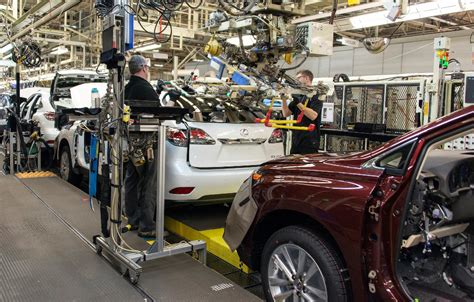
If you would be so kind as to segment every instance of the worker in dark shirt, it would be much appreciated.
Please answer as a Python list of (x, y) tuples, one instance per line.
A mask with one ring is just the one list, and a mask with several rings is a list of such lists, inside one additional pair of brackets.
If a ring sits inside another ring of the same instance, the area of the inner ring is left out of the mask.
[[(129, 160), (126, 165), (125, 188), (125, 203), (126, 213), (130, 230), (138, 230), (139, 237), (156, 237), (154, 215), (155, 217), (157, 186), (156, 158), (145, 160), (144, 164), (139, 164), (135, 161)], [(159, 97), (152, 85), (147, 80), (149, 72), (149, 65), (144, 57), (139, 55), (133, 55), (128, 63), (131, 76), (129, 81), (125, 88), (125, 100), (155, 100), (159, 106)], [(146, 150), (141, 150), (142, 154), (146, 154)]]
[[(309, 154), (318, 152), (320, 141), (320, 135), (321, 113), (323, 104), (318, 98), (317, 94), (310, 98), (306, 106), (305, 105), (308, 96), (301, 95), (295, 96), (288, 106), (285, 100), (281, 103), (283, 104), (282, 109), (284, 117), (293, 116), (295, 120), (296, 120), (302, 111), (305, 115), (300, 123), (295, 125), (307, 127), (311, 124), (315, 124), (316, 128), (314, 131), (292, 130), (292, 142), (290, 154)], [(296, 78), (300, 83), (308, 87), (311, 87), (313, 79), (313, 75), (311, 71), (307, 70), (302, 70), (297, 73)]]

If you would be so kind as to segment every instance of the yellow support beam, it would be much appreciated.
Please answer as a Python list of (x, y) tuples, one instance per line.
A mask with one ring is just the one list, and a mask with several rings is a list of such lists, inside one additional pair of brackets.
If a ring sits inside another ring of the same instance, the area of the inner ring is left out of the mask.
[(192, 228), (170, 217), (165, 217), (165, 228), (169, 231), (178, 235), (188, 240), (204, 240), (207, 245), (207, 251), (246, 273), (250, 273), (250, 269), (246, 265), (241, 262), (237, 252), (231, 252), (228, 246), (222, 237), (224, 232), (223, 228), (199, 231)]

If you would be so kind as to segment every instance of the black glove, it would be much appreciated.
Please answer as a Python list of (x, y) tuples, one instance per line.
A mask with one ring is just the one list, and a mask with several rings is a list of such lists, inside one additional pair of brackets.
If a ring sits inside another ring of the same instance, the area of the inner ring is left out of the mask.
[(300, 103), (304, 104), (307, 97), (305, 96), (307, 95), (299, 94), (293, 94), (291, 95), (294, 103), (296, 105)]
[(170, 99), (170, 101), (173, 101), (174, 102), (180, 98), (181, 94), (182, 93), (178, 91), (173, 89), (173, 90), (168, 91), (168, 93), (167, 93)]
[(159, 96), (164, 89), (165, 84), (163, 80), (158, 80), (157, 83), (157, 87), (156, 91)]

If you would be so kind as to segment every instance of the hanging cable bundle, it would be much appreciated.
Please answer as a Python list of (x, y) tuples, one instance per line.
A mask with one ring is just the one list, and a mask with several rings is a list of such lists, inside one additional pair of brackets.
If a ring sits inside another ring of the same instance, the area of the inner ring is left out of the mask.
[(252, 8), (256, 5), (257, 1), (258, 0), (242, 1), (237, 1), (238, 2), (243, 2), (240, 4), (234, 4), (236, 1), (221, 0), (218, 0), (219, 3), (225, 11), (231, 15), (236, 16), (241, 16), (249, 14)]
[(30, 68), (36, 67), (40, 66), (42, 60), (41, 55), (41, 49), (39, 45), (34, 42), (30, 41), (26, 41), (20, 46), (15, 48), (12, 53), (12, 59), (15, 63), (24, 65), (25, 67)]

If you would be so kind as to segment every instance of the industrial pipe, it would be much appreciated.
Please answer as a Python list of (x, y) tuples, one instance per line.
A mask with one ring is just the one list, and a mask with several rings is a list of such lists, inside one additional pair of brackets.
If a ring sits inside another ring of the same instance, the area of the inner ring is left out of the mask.
[[(64, 12), (70, 9), (75, 6), (81, 2), (80, 0), (74, 0), (66, 2), (51, 12), (46, 14), (45, 16), (40, 19), (19, 32), (13, 35), (11, 38), (12, 41), (19, 39), (28, 34), (30, 31), (40, 27), (50, 21), (61, 15)], [(11, 42), (7, 40), (0, 44), (0, 48), (5, 46)]]

